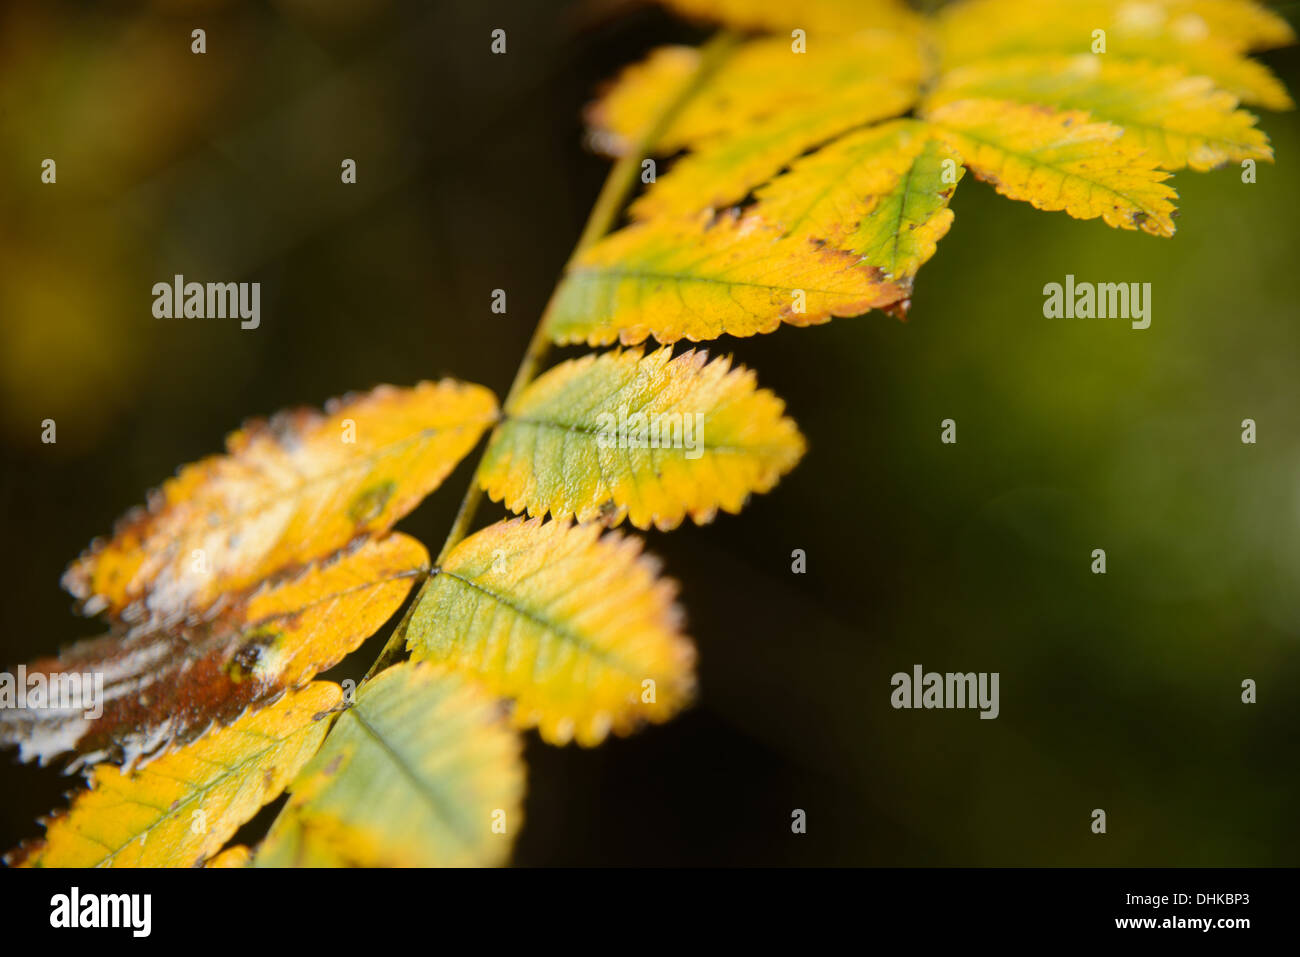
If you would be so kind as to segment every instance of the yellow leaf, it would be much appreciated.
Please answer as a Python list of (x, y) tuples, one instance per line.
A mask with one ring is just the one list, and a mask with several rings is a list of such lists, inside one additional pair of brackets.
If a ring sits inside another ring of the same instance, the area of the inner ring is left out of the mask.
[(216, 724), (229, 724), (250, 708), (258, 708), (336, 664), (382, 626), (403, 601), (417, 577), (428, 567), (428, 554), (420, 543), (395, 532), (312, 566), (297, 576), (261, 587), (247, 596), (229, 596), (219, 613), (198, 622), (134, 630), (76, 644), (57, 657), (32, 663), (27, 674), (46, 674), (48, 687), (76, 678), (83, 688), (92, 686), (91, 676), (102, 676), (97, 718), (92, 703), (80, 699), (78, 707), (0, 708), (0, 744), (19, 744), (21, 758), (48, 760), (72, 749), (82, 753), (74, 766), (106, 759), (123, 761), (128, 767), (151, 760), (174, 745), (188, 743)]
[(698, 150), (680, 160), (632, 204), (630, 212), (637, 219), (677, 216), (740, 202), (756, 186), (765, 182), (801, 153), (857, 126), (903, 113), (916, 101), (915, 89), (891, 83), (859, 83), (855, 89), (838, 91), (835, 97), (797, 106), (701, 145)]
[[(972, 0), (944, 7), (937, 20), (936, 31), (945, 70), (982, 61), (1030, 55), (1099, 55), (1108, 63), (1120, 61), (1175, 65), (1207, 78), (1244, 101), (1275, 109), (1287, 109), (1293, 104), (1284, 87), (1266, 67), (1241, 55), (1249, 51), (1290, 44), (1295, 37), (1285, 20), (1257, 3), (1240, 0), (1052, 0)], [(1104, 31), (1105, 53), (1093, 54), (1096, 30)]]
[[(937, 17), (937, 33), (943, 47), (944, 65), (1026, 52), (1084, 52), (1091, 49), (1093, 29), (1106, 30), (1106, 55), (1114, 53), (1114, 41), (1136, 44), (1162, 38), (1175, 39), (1187, 45), (1214, 42), (1237, 51), (1260, 50), (1290, 44), (1296, 37), (1285, 19), (1254, 0), (1054, 0), (1050, 5), (1034, 0), (966, 0), (946, 6)], [(1140, 47), (1125, 47), (1120, 55), (1141, 56)]]
[(537, 727), (544, 740), (558, 745), (573, 740), (588, 746), (601, 742), (610, 730), (625, 735), (644, 722), (666, 721), (688, 701), (693, 689), (694, 645), (679, 631), (680, 613), (675, 603), (676, 584), (658, 577), (658, 564), (641, 555), (641, 541), (609, 532), (602, 537), (600, 526), (516, 519), (491, 526), (456, 545), (419, 601), (406, 635), (413, 658), (434, 661), (482, 680), (492, 692), (515, 700), (514, 721), (519, 728)]
[(382, 867), (485, 866), (504, 862), (521, 825), (524, 775), (519, 738), (506, 724), (494, 699), (471, 681), (429, 664), (402, 663), (382, 672), (358, 690), (355, 703), (341, 714), (324, 746), (291, 786), (292, 797), (254, 858), (262, 867)]
[(599, 99), (586, 108), (585, 117), (592, 147), (609, 156), (623, 156), (651, 132), (653, 122), (665, 103), (670, 102), (685, 91), (700, 67), (701, 57), (696, 49), (683, 46), (669, 46), (656, 49), (644, 60), (625, 68), (615, 81), (609, 83)]
[(718, 508), (737, 513), (752, 492), (766, 492), (800, 459), (805, 445), (792, 420), (783, 416), (784, 403), (768, 390), (758, 390), (754, 374), (721, 358), (710, 363), (705, 352), (689, 351), (675, 358), (666, 347), (645, 357), (639, 350), (585, 356), (550, 369), (526, 389), (494, 435), (479, 472), (479, 481), (494, 500), (503, 500), (512, 511), (587, 521), (600, 518), (613, 525), (627, 517), (639, 528), (674, 529), (687, 514), (699, 524), (712, 520)]
[(626, 227), (593, 246), (574, 263), (559, 287), (548, 321), (548, 333), (555, 343), (638, 344), (650, 336), (665, 344), (682, 339), (701, 341), (727, 334), (745, 336), (774, 331), (782, 322), (798, 326), (822, 323), (834, 316), (854, 316), (906, 300), (907, 289), (883, 279), (879, 271), (861, 263), (860, 257), (797, 238), (785, 238), (760, 218), (724, 216), (712, 222), (707, 219), (656, 221)]
[(1188, 166), (1201, 171), (1245, 159), (1271, 160), (1273, 155), (1266, 136), (1255, 126), (1256, 118), (1238, 109), (1236, 97), (1215, 88), (1212, 79), (1190, 76), (1178, 68), (1112, 61), (1088, 53), (1072, 57), (1049, 56), (1008, 59), (949, 72), (927, 101), (927, 110), (954, 100), (982, 98), (1006, 100), (1088, 112), (1092, 118), (1124, 128), (1123, 144), (1142, 148), (1165, 169), (1175, 170)]
[(674, 164), (630, 209), (636, 218), (674, 216), (735, 203), (802, 152), (856, 126), (905, 112), (916, 100), (924, 72), (919, 43), (911, 34), (877, 30), (818, 42), (803, 53), (793, 51), (787, 40), (762, 39), (740, 45), (705, 76), (696, 75), (701, 60), (696, 52), (676, 46), (653, 52), (647, 60), (629, 69), (587, 113), (593, 143), (619, 156), (649, 133), (649, 125), (666, 99), (694, 89), (653, 146), (654, 153), (667, 154), (688, 148), (695, 151)]
[(92, 772), (89, 789), (76, 797), (68, 811), (49, 821), (45, 840), (23, 850), (19, 864), (37, 867), (187, 867), (197, 865), (221, 849), (239, 827), (279, 794), (318, 748), (329, 724), (320, 718), (341, 702), (341, 689), (332, 683), (318, 682), (286, 695), (276, 704), (156, 761), (152, 766), (127, 773), (112, 765), (98, 765)]
[(67, 569), (63, 584), (81, 601), (86, 615), (104, 610), (131, 623), (172, 621), (210, 606), (221, 593), (253, 586), (271, 573), (331, 554), (355, 537), (385, 531), (437, 487), (496, 417), (496, 402), (489, 391), (478, 386), (448, 381), (405, 389), (385, 387), (329, 404), (325, 414), (301, 409), (249, 425), (229, 437), (227, 456), (215, 456), (184, 468), (151, 497), (149, 508), (127, 514), (109, 542), (96, 543)]
[(1041, 210), (1063, 210), (1078, 219), (1102, 218), (1111, 227), (1143, 230), (1154, 235), (1169, 236), (1174, 232), (1172, 199), (1177, 195), (1165, 182), (1169, 174), (1156, 168), (1156, 163), (1139, 148), (1119, 142), (1124, 131), (1111, 124), (1091, 122), (1088, 114), (992, 100), (961, 100), (938, 107), (927, 117), (978, 178), (994, 183), (998, 192), (1012, 199), (1025, 200)]
[(785, 234), (820, 240), (831, 247), (852, 252), (893, 279), (909, 279), (934, 254), (937, 241), (946, 234), (954, 218), (947, 205), (964, 171), (959, 157), (933, 137), (928, 127), (915, 121), (896, 121), (859, 131), (794, 164), (790, 171), (761, 189), (753, 213), (781, 227)]
[(243, 868), (251, 865), (252, 853), (246, 845), (237, 845), (228, 848), (209, 860), (205, 866), (209, 868)]
[(652, 52), (645, 60), (626, 69), (586, 113), (598, 143), (608, 143), (618, 155), (648, 133), (648, 121), (670, 96), (685, 93), (692, 82), (697, 85), (653, 145), (655, 152), (665, 154), (717, 140), (720, 136), (747, 131), (754, 122), (803, 110), (825, 111), (836, 102), (851, 103), (870, 111), (869, 95), (886, 88), (902, 88), (914, 96), (925, 74), (917, 35), (894, 31), (874, 30), (815, 43), (806, 53), (795, 53), (787, 39), (761, 39), (743, 43), (728, 52), (706, 77), (695, 76), (702, 62), (697, 51), (682, 47), (665, 47)]

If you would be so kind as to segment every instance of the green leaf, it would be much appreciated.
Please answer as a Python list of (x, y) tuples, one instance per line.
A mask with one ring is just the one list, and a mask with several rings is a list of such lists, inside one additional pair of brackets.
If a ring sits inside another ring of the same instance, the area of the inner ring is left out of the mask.
[(476, 684), (433, 665), (404, 663), (385, 670), (358, 690), (355, 703), (341, 715), (322, 748), (290, 787), (293, 796), (255, 857), (256, 866), (344, 866), (377, 867), (480, 866), (503, 863), (520, 826), (524, 773), (518, 737), (506, 726), (496, 701)]
[(494, 500), (503, 500), (512, 511), (589, 521), (600, 517), (612, 525), (626, 517), (639, 528), (673, 529), (688, 515), (699, 524), (711, 520), (719, 509), (737, 513), (753, 492), (767, 492), (800, 459), (805, 445), (792, 420), (783, 416), (784, 403), (770, 391), (758, 389), (754, 374), (724, 358), (709, 362), (707, 352), (691, 350), (673, 359), (671, 348), (645, 355), (639, 350), (590, 355), (563, 363), (547, 372), (525, 390), (493, 437), (479, 472), (479, 481)]

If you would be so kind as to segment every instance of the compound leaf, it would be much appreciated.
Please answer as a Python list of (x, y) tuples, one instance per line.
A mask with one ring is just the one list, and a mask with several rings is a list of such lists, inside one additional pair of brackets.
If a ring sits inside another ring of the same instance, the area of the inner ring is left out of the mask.
[(312, 866), (405, 867), (493, 865), (504, 861), (521, 824), (524, 775), (519, 738), (508, 726), (495, 699), (470, 680), (429, 664), (402, 663), (382, 672), (358, 690), (354, 704), (342, 713), (323, 747), (290, 787), (293, 795), (254, 858), (258, 867)]
[(711, 520), (719, 509), (737, 513), (752, 492), (767, 492), (800, 459), (805, 445), (792, 420), (783, 416), (784, 403), (771, 392), (757, 388), (755, 374), (722, 358), (709, 363), (707, 353), (691, 350), (674, 358), (669, 347), (644, 356), (640, 350), (584, 356), (551, 369), (527, 388), (494, 435), (479, 472), (479, 481), (494, 500), (503, 500), (512, 511), (587, 521), (600, 518), (613, 525), (626, 517), (639, 528), (673, 529), (688, 515), (699, 524)]
[(303, 408), (251, 423), (229, 437), (227, 456), (215, 456), (186, 467), (151, 497), (148, 510), (135, 510), (120, 521), (111, 540), (96, 543), (69, 567), (63, 582), (89, 615), (104, 611), (131, 624), (173, 622), (211, 606), (220, 594), (253, 586), (272, 573), (330, 555), (354, 538), (384, 532), (438, 486), (497, 416), (495, 397), (483, 387), (448, 380), (404, 389), (382, 386), (368, 393), (329, 403), (324, 414)]
[(494, 693), (514, 700), (514, 723), (521, 728), (537, 727), (544, 741), (596, 745), (611, 731), (626, 735), (642, 723), (664, 721), (686, 704), (693, 690), (694, 645), (681, 633), (675, 583), (658, 577), (658, 565), (641, 554), (641, 541), (590, 525), (574, 526), (566, 521), (545, 523), (538, 519), (498, 522), (454, 547), (419, 602), (406, 635), (414, 659), (433, 661), (478, 678)]
[(158, 760), (151, 766), (128, 772), (109, 764), (93, 768), (89, 788), (76, 797), (68, 810), (49, 819), (44, 840), (23, 847), (9, 857), (9, 863), (37, 867), (193, 867), (220, 850), (240, 826), (279, 794), (319, 747), (329, 723), (321, 718), (343, 700), (340, 687), (328, 682), (317, 682), (284, 696), (278, 703)]
[[(587, 113), (594, 143), (619, 156), (642, 144), (670, 89), (684, 102), (651, 145), (651, 152), (683, 155), (629, 206), (632, 223), (589, 249), (572, 266), (550, 315), (550, 334), (559, 343), (634, 344), (651, 336), (665, 343), (772, 331), (781, 323), (807, 325), (876, 308), (905, 316), (913, 278), (953, 222), (948, 202), (964, 166), (1011, 198), (1159, 236), (1172, 236), (1175, 193), (1160, 170), (1199, 169), (1273, 158), (1267, 139), (1240, 101), (1282, 109), (1292, 104), (1282, 84), (1248, 53), (1294, 41), (1286, 21), (1252, 0), (964, 0), (922, 17), (891, 1), (667, 0), (679, 13), (778, 35), (741, 42), (703, 78), (699, 53), (679, 46), (658, 51), (622, 76)], [(915, 107), (917, 118), (878, 124)], [(806, 309), (791, 305), (796, 288), (809, 299)]]

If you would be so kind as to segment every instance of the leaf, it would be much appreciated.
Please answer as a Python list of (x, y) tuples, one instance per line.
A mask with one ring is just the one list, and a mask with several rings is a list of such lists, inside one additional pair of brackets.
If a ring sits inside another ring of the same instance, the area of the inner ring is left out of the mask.
[(1122, 143), (1139, 147), (1166, 169), (1175, 170), (1188, 166), (1201, 171), (1244, 159), (1273, 160), (1267, 137), (1255, 126), (1256, 118), (1238, 109), (1236, 97), (1216, 88), (1210, 78), (1190, 76), (1179, 68), (1111, 61), (1087, 53), (1071, 57), (1028, 57), (1004, 60), (950, 72), (927, 101), (927, 108), (961, 99), (981, 98), (1009, 100), (1088, 112), (1093, 119), (1123, 127)]
[(641, 541), (601, 532), (600, 526), (516, 519), (492, 525), (455, 546), (422, 596), (407, 630), (407, 643), (414, 659), (432, 661), (480, 679), (493, 693), (515, 699), (514, 722), (518, 728), (537, 727), (544, 740), (559, 745), (574, 740), (587, 747), (601, 742), (610, 730), (625, 735), (645, 721), (662, 722), (683, 707), (693, 692), (694, 647), (681, 632), (675, 583), (658, 577), (658, 563), (641, 555)]
[(163, 758), (147, 768), (126, 772), (112, 765), (98, 765), (91, 774), (90, 787), (75, 799), (68, 811), (49, 820), (45, 840), (19, 850), (7, 863), (36, 867), (185, 867), (197, 865), (221, 849), (239, 827), (278, 795), (319, 747), (329, 723), (318, 719), (341, 702), (341, 688), (329, 682), (317, 682), (284, 697), (278, 703)]
[(745, 336), (774, 331), (782, 322), (798, 326), (822, 323), (834, 316), (853, 316), (904, 301), (908, 290), (882, 278), (879, 270), (861, 264), (860, 257), (798, 238), (783, 239), (779, 232), (759, 218), (726, 216), (714, 222), (701, 219), (644, 223), (623, 229), (594, 245), (574, 263), (558, 289), (547, 324), (553, 342), (636, 345), (650, 336), (667, 345), (683, 338), (696, 342), (724, 335)]
[(405, 663), (387, 669), (359, 689), (355, 704), (341, 714), (324, 746), (291, 786), (292, 797), (255, 857), (257, 867), (308, 866), (408, 867), (493, 865), (503, 862), (521, 825), (524, 775), (519, 738), (508, 728), (495, 701), (474, 683), (428, 664)]
[(130, 624), (174, 622), (211, 606), (220, 594), (253, 586), (272, 573), (304, 564), (333, 553), (356, 537), (384, 532), (438, 486), (496, 418), (495, 398), (483, 387), (448, 380), (404, 390), (388, 386), (328, 404), (325, 415), (304, 409), (279, 414), (269, 422), (255, 421), (228, 438), (228, 456), (215, 456), (186, 467), (151, 497), (148, 510), (135, 510), (120, 521), (110, 542), (97, 542), (69, 567), (63, 582), (89, 615), (104, 610)]
[(1088, 114), (991, 100), (964, 100), (940, 106), (928, 116), (977, 177), (992, 183), (1001, 195), (1029, 202), (1040, 210), (1063, 210), (1078, 219), (1101, 218), (1109, 225), (1169, 237), (1174, 231), (1172, 199), (1177, 195), (1164, 181), (1168, 178), (1141, 149), (1120, 142), (1123, 130), (1111, 124), (1089, 122)]
[(695, 75), (702, 62), (696, 49), (677, 46), (656, 49), (644, 60), (627, 68), (586, 111), (586, 118), (599, 144), (611, 146), (611, 155), (621, 155), (650, 132), (649, 118), (662, 107), (669, 94), (690, 94), (652, 146), (655, 153), (669, 154), (749, 130), (754, 122), (803, 110), (820, 110), (836, 102), (865, 102), (865, 95), (886, 86), (907, 89), (914, 99), (925, 72), (916, 35), (886, 30), (870, 30), (819, 42), (806, 53), (795, 53), (788, 38), (753, 40), (739, 44), (703, 78)]
[(1091, 55), (1094, 29), (1105, 30), (1105, 60), (1108, 65), (1120, 62), (1179, 66), (1194, 75), (1208, 77), (1216, 86), (1247, 102), (1273, 109), (1288, 109), (1294, 104), (1279, 80), (1263, 65), (1242, 55), (1251, 50), (1287, 45), (1295, 40), (1287, 21), (1258, 3), (1235, 0), (1160, 0), (1144, 2), (1129, 0), (1057, 0), (1049, 5), (1037, 0), (973, 0), (948, 6), (938, 15), (936, 32), (945, 69), (1027, 55)]
[[(779, 35), (745, 41), (706, 78), (696, 76), (700, 54), (680, 47), (657, 51), (621, 76), (588, 112), (594, 140), (621, 156), (645, 138), (669, 91), (689, 97), (654, 145), (655, 153), (685, 153), (629, 206), (633, 222), (587, 250), (571, 268), (547, 320), (555, 343), (634, 344), (652, 336), (662, 343), (773, 331), (782, 322), (805, 326), (877, 308), (905, 316), (914, 277), (953, 222), (949, 199), (964, 166), (1011, 198), (1159, 236), (1172, 236), (1175, 194), (1158, 168), (1202, 170), (1228, 163), (1272, 159), (1268, 140), (1238, 101), (1287, 108), (1291, 97), (1266, 67), (1247, 58), (1249, 51), (1293, 42), (1286, 21), (1250, 0), (967, 0), (948, 4), (933, 16), (913, 15), (902, 4), (848, 0), (667, 0), (667, 5), (688, 15)], [(806, 312), (791, 306), (795, 288), (809, 294)], [(880, 123), (913, 108), (917, 117)], [(1105, 53), (1090, 52), (1104, 33)]]
[(73, 749), (83, 753), (73, 766), (106, 759), (123, 760), (129, 766), (148, 762), (171, 747), (197, 739), (213, 724), (229, 724), (247, 710), (263, 707), (285, 691), (304, 684), (316, 674), (331, 667), (378, 630), (399, 607), (416, 579), (428, 566), (428, 555), (421, 543), (395, 533), (310, 567), (301, 574), (230, 599), (216, 616), (198, 623), (148, 628), (109, 635), (72, 646), (58, 658), (34, 662), (27, 673), (46, 675), (49, 688), (79, 675), (78, 686), (90, 689), (95, 675), (102, 680), (99, 717), (88, 719), (85, 697), (70, 707), (0, 708), (0, 744), (19, 744), (21, 759), (46, 761)]
[(228, 848), (209, 860), (204, 865), (208, 868), (241, 868), (251, 866), (252, 854), (250, 849), (244, 845), (237, 845)]
[(802, 152), (852, 128), (905, 111), (917, 100), (923, 71), (920, 49), (913, 36), (877, 30), (816, 43), (804, 53), (793, 51), (789, 40), (758, 40), (742, 44), (708, 74), (699, 77), (700, 56), (677, 46), (653, 52), (645, 62), (628, 69), (586, 114), (593, 128), (592, 141), (618, 156), (649, 134), (649, 125), (668, 93), (690, 95), (652, 147), (660, 155), (691, 149), (631, 207), (634, 218), (676, 217), (741, 201), (752, 187), (767, 180)]
[(915, 89), (891, 83), (859, 83), (851, 95), (841, 90), (836, 97), (794, 108), (751, 124), (746, 130), (709, 142), (678, 162), (631, 205), (631, 215), (638, 219), (676, 217), (739, 203), (755, 186), (764, 183), (800, 154), (850, 129), (906, 111), (915, 100)]
[(478, 479), (489, 495), (514, 511), (587, 521), (600, 518), (613, 525), (626, 517), (639, 528), (673, 529), (688, 515), (699, 524), (712, 520), (718, 508), (736, 514), (752, 492), (767, 492), (801, 457), (805, 444), (793, 421), (783, 416), (784, 403), (770, 391), (758, 389), (754, 374), (742, 367), (732, 370), (729, 358), (708, 362), (707, 352), (689, 351), (675, 358), (668, 347), (645, 356), (638, 350), (584, 356), (551, 369), (526, 389), (494, 435), (481, 465)]
[(787, 235), (811, 236), (831, 247), (852, 252), (893, 280), (909, 279), (934, 254), (937, 241), (947, 234), (953, 220), (948, 201), (965, 171), (958, 156), (933, 137), (927, 125), (913, 121), (899, 121), (876, 126), (848, 135), (817, 153), (796, 162), (790, 171), (759, 190), (755, 214), (781, 227)]
[(650, 134), (655, 119), (666, 103), (683, 94), (700, 68), (701, 56), (696, 49), (684, 46), (667, 46), (655, 49), (643, 60), (625, 68), (616, 80), (608, 84), (598, 100), (588, 105), (584, 117), (589, 129), (589, 139), (594, 148), (608, 156), (624, 156)]

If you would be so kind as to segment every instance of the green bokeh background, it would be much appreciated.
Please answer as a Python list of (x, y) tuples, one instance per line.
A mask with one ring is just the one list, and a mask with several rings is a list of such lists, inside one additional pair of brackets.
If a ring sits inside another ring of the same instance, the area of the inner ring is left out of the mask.
[[(1279, 160), (1246, 186), (1235, 169), (1178, 175), (1179, 233), (1168, 242), (1010, 203), (969, 177), (955, 195), (956, 225), (921, 275), (908, 323), (877, 315), (721, 344), (786, 399), (811, 444), (806, 460), (776, 491), (708, 527), (647, 536), (682, 588), (700, 654), (701, 702), (675, 722), (593, 751), (549, 748), (528, 736), (529, 795), (517, 863), (1213, 865), (1300, 864), (1296, 764), (1300, 623), (1300, 271), (1296, 236), (1300, 127), (1295, 114), (1262, 115)], [(702, 36), (654, 9), (620, 4), (285, 2), (270, 6), (212, 3), (14, 5), (0, 15), (0, 255), (0, 422), (7, 600), (0, 604), (0, 661), (14, 664), (95, 632), (57, 585), (64, 564), (178, 465), (210, 453), (242, 418), (366, 387), (453, 374), (504, 390), (607, 167), (583, 150), (579, 111), (598, 82), (657, 43)], [(262, 325), (153, 319), (150, 287), (174, 275), (262, 282)], [(889, 676), (919, 663), (928, 670), (1000, 672), (1001, 717), (981, 722), (973, 711), (893, 711)], [(1070, 273), (1081, 280), (1152, 283), (1153, 323), (1143, 332), (1115, 320), (1045, 320), (1041, 287)], [(0, 845), (27, 837), (72, 781), (5, 757), (0, 769)], [(471, 471), (467, 463), (401, 527), (437, 546)], [(1300, 91), (1300, 58), (1293, 49), (1264, 58)], [(383, 636), (359, 651), (335, 676), (361, 674)], [(508, 56), (487, 54), (492, 28), (508, 29)], [(38, 183), (43, 157), (59, 159), (57, 188)], [(192, 27), (208, 29), (208, 55), (188, 54)], [(357, 159), (359, 184), (339, 185), (341, 158)], [(58, 420), (58, 445), (38, 443), (44, 417)], [(1108, 574), (1090, 574), (1092, 548), (1107, 550)], [(790, 834), (791, 809), (807, 811), (808, 834)], [(942, 419), (957, 420), (957, 445), (939, 443)], [(1108, 834), (1091, 834), (1091, 809), (1107, 810)], [(1242, 419), (1258, 422), (1258, 445), (1241, 444)], [(508, 315), (488, 309), (496, 287), (508, 290)], [(1240, 702), (1242, 679), (1258, 682), (1258, 704)], [(808, 574), (791, 574), (792, 549), (807, 551)]]

